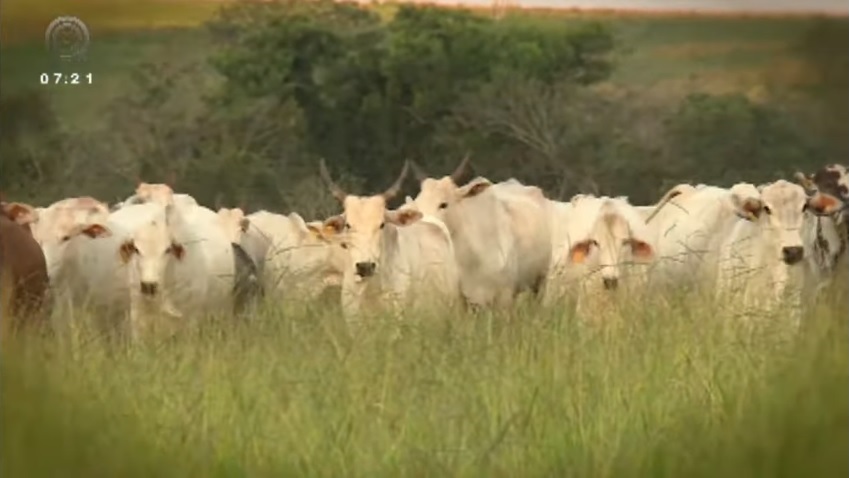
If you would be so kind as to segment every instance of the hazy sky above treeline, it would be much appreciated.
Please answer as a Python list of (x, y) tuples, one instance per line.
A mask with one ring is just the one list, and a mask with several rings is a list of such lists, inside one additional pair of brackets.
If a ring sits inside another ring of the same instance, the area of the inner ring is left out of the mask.
[[(612, 9), (683, 10), (726, 11), (781, 12), (816, 12), (849, 13), (849, 0), (509, 0), (508, 3), (528, 7), (592, 8)], [(492, 0), (420, 0), (424, 3), (453, 4), (463, 4), (484, 6), (493, 4)]]

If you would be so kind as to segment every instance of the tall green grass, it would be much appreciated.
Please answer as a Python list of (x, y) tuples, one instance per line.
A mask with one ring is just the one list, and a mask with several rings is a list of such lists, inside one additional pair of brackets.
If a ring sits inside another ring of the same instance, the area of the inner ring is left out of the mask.
[(166, 338), (154, 338), (131, 346), (82, 328), (69, 341), (32, 336), (7, 337), (2, 351), (2, 434), (0, 472), (4, 477), (77, 476), (91, 477), (486, 476), (838, 477), (849, 474), (849, 347), (845, 290), (820, 301), (799, 333), (788, 331), (781, 321), (750, 324), (724, 319), (713, 306), (696, 304), (693, 299), (631, 303), (618, 314), (588, 325), (563, 310), (523, 306), (512, 311), (448, 317), (414, 316), (401, 321), (376, 319), (349, 331), (334, 307), (263, 307), (248, 318), (217, 317)]

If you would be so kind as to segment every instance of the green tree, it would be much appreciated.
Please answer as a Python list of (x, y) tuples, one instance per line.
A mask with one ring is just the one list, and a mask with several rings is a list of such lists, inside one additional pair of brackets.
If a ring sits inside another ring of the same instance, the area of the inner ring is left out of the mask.
[(668, 166), (667, 175), (706, 183), (727, 184), (740, 181), (755, 182), (773, 180), (780, 177), (789, 177), (795, 169), (816, 164), (822, 156), (822, 146), (805, 134), (805, 130), (787, 114), (776, 107), (752, 103), (745, 96), (736, 94), (714, 96), (705, 94), (693, 94), (684, 99), (678, 109), (667, 121), (669, 148), (667, 155)]

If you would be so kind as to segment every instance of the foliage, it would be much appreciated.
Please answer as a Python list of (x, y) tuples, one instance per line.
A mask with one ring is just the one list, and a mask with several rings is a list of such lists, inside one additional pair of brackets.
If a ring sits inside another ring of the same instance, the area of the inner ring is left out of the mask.
[(703, 94), (695, 94), (687, 97), (669, 120), (670, 144), (671, 154), (681, 165), (669, 164), (673, 168), (679, 167), (684, 171), (699, 171), (702, 182), (724, 184), (742, 181), (754, 182), (771, 180), (777, 177), (789, 177), (805, 158), (818, 158), (822, 157), (808, 138), (804, 136), (800, 127), (777, 108), (755, 104), (742, 95), (711, 96)]
[(33, 184), (50, 185), (61, 181), (64, 168), (61, 160), (63, 153), (63, 137), (59, 129), (56, 118), (45, 96), (35, 91), (29, 91), (24, 94), (0, 97), (0, 122), (3, 126), (0, 130), (0, 158), (2, 158), (2, 175), (0, 175), (0, 189), (6, 193), (31, 198), (26, 187)]
[(286, 3), (287, 8), (268, 12), (260, 21), (267, 28), (256, 28), (255, 21), (243, 22), (251, 26), (226, 28), (219, 22), (214, 28), (236, 42), (224, 48), (214, 63), (229, 85), (228, 95), (267, 96), (283, 99), (294, 98), (306, 118), (306, 143), (311, 152), (359, 172), (371, 188), (378, 188), (394, 174), (400, 159), (407, 156), (428, 156), (436, 151), (435, 128), (452, 114), (452, 108), (462, 93), (478, 90), (497, 77), (513, 72), (548, 82), (567, 77), (584, 84), (605, 78), (610, 69), (602, 56), (613, 46), (608, 32), (595, 25), (571, 31), (548, 32), (517, 25), (505, 26), (466, 11), (402, 6), (384, 27), (376, 15), (351, 5), (323, 0), (305, 5)]
[(839, 161), (849, 155), (849, 145), (846, 141), (846, 126), (849, 121), (849, 111), (843, 106), (849, 103), (849, 91), (846, 87), (849, 82), (849, 51), (846, 40), (849, 36), (849, 26), (845, 20), (824, 18), (813, 24), (796, 46), (805, 63), (807, 71), (813, 75), (816, 92), (811, 101), (816, 112), (813, 118), (815, 128), (821, 131), (837, 145), (832, 162)]
[[(103, 126), (79, 132), (52, 110), (43, 92), (4, 97), (3, 120), (16, 125), (2, 130), (3, 187), (12, 195), (41, 203), (72, 195), (90, 194), (109, 201), (126, 196), (136, 180), (167, 181), (206, 204), (303, 211), (320, 216), (332, 212), (336, 206), (317, 177), (317, 159), (325, 157), (339, 179), (361, 193), (381, 190), (394, 178), (404, 158), (414, 159), (434, 176), (449, 172), (463, 154), (471, 153), (476, 171), (497, 180), (511, 177), (542, 186), (550, 197), (564, 199), (579, 191), (628, 196), (636, 203), (652, 203), (668, 186), (683, 181), (720, 183), (775, 180), (797, 169), (814, 169), (846, 147), (837, 133), (844, 121), (824, 109), (837, 101), (800, 105), (791, 101), (755, 102), (742, 96), (699, 94), (653, 98), (640, 89), (612, 87), (608, 80), (623, 59), (623, 47), (633, 48), (634, 32), (593, 17), (552, 16), (544, 19), (513, 14), (497, 21), (470, 11), (403, 5), (386, 19), (374, 9), (344, 2), (283, 0), (271, 2), (240, 2), (224, 6), (207, 26), (208, 37), (191, 40), (208, 46), (206, 52), (139, 63), (109, 106)], [(799, 49), (843, 52), (836, 25), (826, 22), (820, 32), (812, 31)], [(809, 54), (809, 65), (832, 87), (825, 96), (836, 99), (838, 71), (822, 54)], [(715, 23), (670, 19), (665, 28), (678, 35), (692, 23), (704, 37)], [(755, 40), (782, 26), (756, 24)]]

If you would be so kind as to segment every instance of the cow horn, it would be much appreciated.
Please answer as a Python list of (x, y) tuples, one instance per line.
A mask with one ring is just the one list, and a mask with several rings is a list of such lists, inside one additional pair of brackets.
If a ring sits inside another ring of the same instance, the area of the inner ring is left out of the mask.
[(645, 223), (649, 223), (660, 211), (669, 201), (683, 193), (681, 185), (676, 185), (665, 193), (663, 197), (659, 200), (654, 209), (650, 214), (645, 220)]
[(410, 165), (417, 181), (421, 182), (428, 178), (427, 174), (418, 164), (411, 160)]
[(324, 159), (322, 158), (319, 165), (320, 169), (320, 175), (323, 180), (326, 184), (335, 198), (340, 202), (344, 202), (347, 195), (347, 193), (332, 180), (326, 166)]
[(810, 177), (801, 172), (797, 171), (794, 175), (794, 179), (805, 189), (809, 192), (815, 190), (816, 186)]
[(451, 180), (456, 184), (458, 184), (463, 175), (466, 171), (467, 167), (468, 167), (470, 158), (470, 154), (466, 152), (466, 154), (463, 158), (458, 166), (455, 170), (450, 176)]
[(177, 175), (175, 171), (173, 170), (169, 170), (166, 176), (166, 180), (165, 184), (168, 186), (173, 189), (176, 188), (177, 184)]
[(405, 160), (403, 169), (398, 177), (394, 183), (382, 194), (385, 200), (389, 200), (395, 197), (400, 191), (403, 183), (409, 170), (410, 166), (409, 160)]

